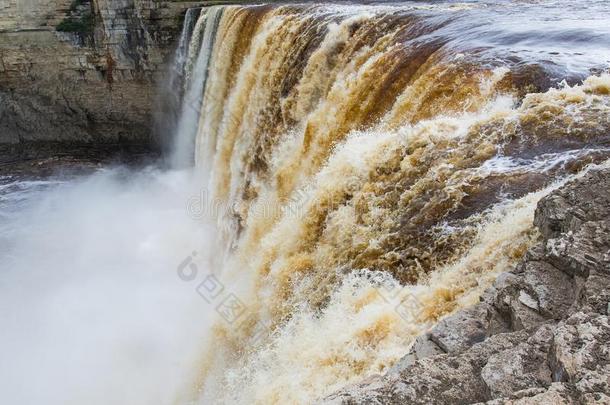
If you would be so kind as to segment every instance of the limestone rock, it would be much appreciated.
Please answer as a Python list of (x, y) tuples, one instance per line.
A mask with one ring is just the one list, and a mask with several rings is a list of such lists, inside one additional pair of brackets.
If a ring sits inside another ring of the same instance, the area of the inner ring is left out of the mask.
[[(571, 395), (571, 388), (565, 384), (557, 383), (553, 383), (548, 390), (540, 392), (530, 390), (526, 390), (529, 392), (521, 392), (520, 398), (503, 402), (504, 404), (517, 405), (545, 405), (549, 404), (560, 405), (568, 405), (577, 404), (576, 400)], [(522, 395), (527, 393), (532, 395)]]
[(527, 262), (524, 267), (523, 278), (524, 284), (530, 292), (536, 305), (535, 309), (547, 318), (560, 319), (568, 310), (574, 301), (577, 289), (575, 280), (564, 273), (559, 271), (551, 265), (545, 262)]
[(400, 371), (414, 364), (417, 360), (436, 355), (445, 353), (438, 344), (431, 340), (429, 334), (425, 334), (416, 338), (408, 354), (402, 358), (400, 362), (394, 366), (393, 371)]
[(545, 239), (552, 239), (564, 234), (577, 231), (583, 223), (590, 221), (594, 222), (606, 220), (610, 204), (610, 195), (607, 191), (608, 179), (605, 171), (596, 171), (588, 175), (585, 179), (573, 182), (568, 186), (556, 191), (539, 202), (536, 211), (534, 223), (540, 230)]
[(445, 352), (450, 353), (454, 353), (462, 351), (481, 341), (485, 340), (489, 326), (489, 313), (488, 306), (484, 304), (478, 304), (474, 306), (442, 320), (430, 331), (430, 339), (440, 347)]
[(508, 396), (514, 392), (533, 387), (548, 387), (551, 383), (551, 372), (546, 362), (546, 353), (538, 348), (526, 344), (522, 344), (515, 348), (507, 350), (490, 357), (488, 362), (482, 370), (481, 375), (491, 393), (491, 397), (497, 397)]
[(547, 257), (550, 264), (572, 276), (576, 275), (582, 277), (587, 277), (592, 270), (597, 269), (604, 270), (610, 273), (610, 264), (608, 254), (608, 247), (610, 247), (610, 234), (608, 234), (609, 226), (603, 223), (594, 223), (585, 225), (575, 234), (571, 233), (555, 239), (548, 240), (546, 246)]
[(573, 315), (558, 326), (554, 334), (552, 349), (552, 359), (555, 371), (554, 379), (560, 381), (581, 382), (589, 372), (606, 372), (605, 377), (599, 381), (600, 389), (610, 390), (610, 345), (610, 326), (607, 316), (579, 312)]

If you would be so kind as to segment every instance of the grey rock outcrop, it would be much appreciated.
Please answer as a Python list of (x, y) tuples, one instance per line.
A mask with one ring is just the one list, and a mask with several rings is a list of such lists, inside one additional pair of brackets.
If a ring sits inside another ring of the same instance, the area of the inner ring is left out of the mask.
[(371, 377), (359, 384), (336, 393), (320, 402), (336, 404), (482, 404), (610, 404), (610, 326), (608, 316), (610, 297), (610, 170), (598, 170), (568, 184), (539, 201), (534, 221), (541, 234), (541, 241), (530, 250), (514, 271), (500, 275), (492, 287), (483, 294), (479, 303), (442, 320), (425, 335), (418, 337), (409, 354), (385, 375)]

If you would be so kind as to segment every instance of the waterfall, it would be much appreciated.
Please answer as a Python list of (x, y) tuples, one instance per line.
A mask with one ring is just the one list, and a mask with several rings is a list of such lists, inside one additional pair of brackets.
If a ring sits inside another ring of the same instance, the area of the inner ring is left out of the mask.
[(549, 55), (517, 57), (490, 26), (472, 21), (493, 21), (503, 28), (502, 10), (464, 5), (398, 6), (279, 5), (210, 7), (198, 18), (185, 60), (185, 92), (174, 160), (185, 165), (193, 155), (197, 170), (204, 174), (207, 202), (232, 208), (219, 217), (219, 236), (230, 253), (214, 271), (241, 306), (239, 316), (229, 322), (219, 317), (212, 344), (205, 351), (191, 400), (201, 403), (310, 403), (340, 388), (391, 368), (407, 351), (414, 338), (443, 316), (475, 302), (498, 274), (514, 266), (537, 237), (531, 221), (538, 200), (590, 164), (610, 159), (607, 136), (610, 131), (610, 75), (587, 76), (590, 59)]
[(218, 26), (224, 6), (214, 6), (202, 11), (194, 27), (191, 40), (187, 41), (189, 34), (184, 34), (191, 30), (193, 13), (188, 12), (185, 21), (185, 28), (182, 35), (176, 62), (177, 69), (182, 72), (183, 92), (183, 97), (181, 101), (181, 112), (175, 131), (175, 141), (172, 153), (171, 163), (173, 167), (187, 167), (193, 164), (194, 158), (193, 154), (198, 122), (200, 114), (202, 98), (205, 90), (211, 53), (215, 42)]
[[(195, 25), (201, 13), (201, 9), (197, 8), (187, 9), (182, 30), (172, 68), (172, 74), (169, 81), (172, 85), (172, 89), (180, 88), (184, 80), (185, 72), (185, 68), (192, 36)], [(183, 96), (183, 92), (178, 90), (177, 94)]]
[(169, 71), (169, 77), (165, 80), (161, 81), (159, 88), (159, 96), (156, 101), (158, 113), (155, 117), (155, 135), (160, 144), (166, 149), (171, 151), (175, 149), (175, 142), (167, 139), (170, 135), (175, 133), (178, 125), (178, 121), (182, 110), (182, 102), (184, 95), (183, 86), (185, 75), (185, 68), (193, 31), (201, 11), (199, 8), (191, 8), (186, 12), (180, 37)]
[(191, 8), (186, 11), (185, 17), (181, 34), (177, 50), (177, 65), (179, 69), (183, 69), (192, 35), (194, 27), (201, 13), (202, 9), (200, 8)]

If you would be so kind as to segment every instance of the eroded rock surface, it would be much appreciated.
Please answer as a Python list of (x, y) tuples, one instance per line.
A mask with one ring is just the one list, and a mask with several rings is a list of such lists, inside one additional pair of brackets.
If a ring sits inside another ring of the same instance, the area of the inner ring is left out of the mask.
[(471, 404), (476, 403), (499, 404), (610, 404), (610, 326), (608, 317), (610, 295), (610, 170), (598, 170), (568, 184), (539, 202), (534, 222), (541, 232), (541, 242), (529, 251), (522, 263), (513, 272), (500, 275), (493, 286), (484, 293), (480, 303), (444, 319), (425, 335), (418, 338), (408, 355), (386, 375), (372, 377), (356, 386), (352, 386), (325, 399), (322, 403), (345, 404)]

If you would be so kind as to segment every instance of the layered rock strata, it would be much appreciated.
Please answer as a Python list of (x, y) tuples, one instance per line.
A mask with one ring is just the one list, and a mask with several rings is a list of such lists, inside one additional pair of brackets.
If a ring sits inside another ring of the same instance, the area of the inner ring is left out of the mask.
[(152, 127), (158, 78), (166, 76), (169, 68), (174, 43), (181, 27), (180, 20), (185, 9), (198, 3), (148, 0), (121, 0), (117, 1), (95, 0), (37, 0), (19, 1), (11, 0), (0, 4), (0, 155), (3, 160), (60, 150), (66, 150), (72, 147), (111, 148), (118, 146), (133, 145), (149, 148), (155, 144), (152, 134)]

